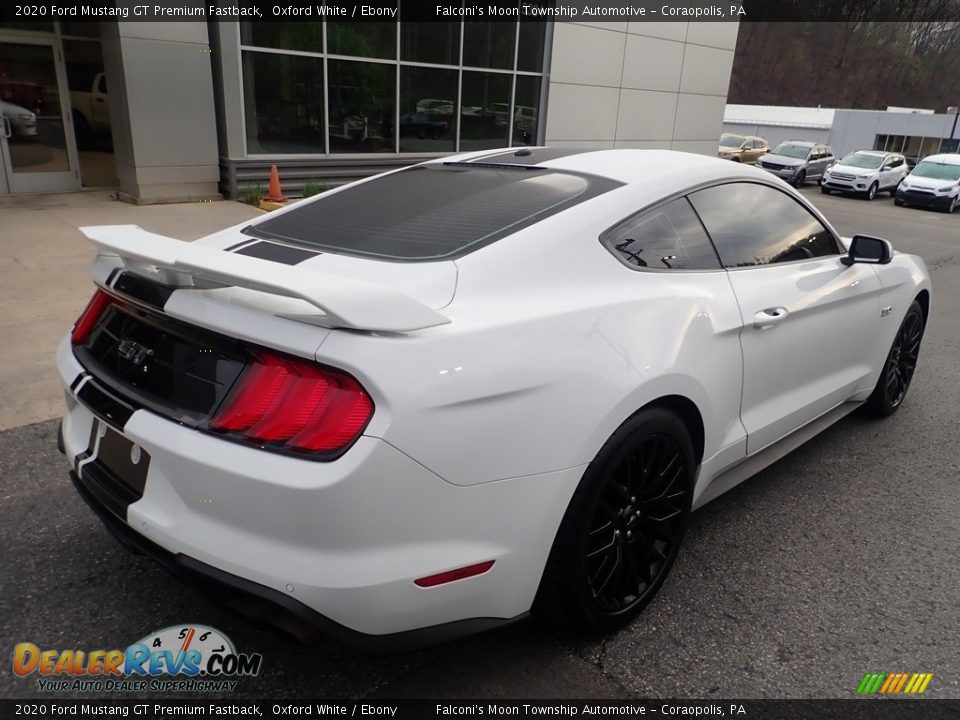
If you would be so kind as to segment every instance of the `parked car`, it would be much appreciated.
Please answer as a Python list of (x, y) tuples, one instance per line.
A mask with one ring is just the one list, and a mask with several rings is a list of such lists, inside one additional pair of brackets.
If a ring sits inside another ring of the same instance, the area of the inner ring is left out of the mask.
[(430, 114), (422, 112), (402, 113), (399, 118), (401, 137), (415, 136), (422, 139), (426, 138), (437, 139), (444, 135), (449, 127), (447, 122), (434, 119)]
[(416, 112), (440, 115), (453, 115), (454, 100), (428, 98), (420, 100), (416, 103)]
[(960, 154), (939, 154), (924, 158), (899, 185), (896, 191), (894, 202), (898, 205), (912, 205), (936, 207), (950, 214), (960, 205)]
[(79, 137), (86, 139), (98, 134), (108, 134), (110, 130), (110, 120), (106, 78), (104, 72), (98, 72), (93, 77), (91, 86), (82, 90), (70, 90), (70, 97), (74, 124)]
[(868, 150), (859, 150), (845, 156), (838, 162), (825, 170), (821, 183), (821, 191), (826, 195), (834, 191), (857, 194), (869, 200), (873, 200), (878, 192), (888, 192), (893, 197), (898, 185), (908, 172), (904, 156), (900, 154)]
[(737, 134), (723, 133), (720, 138), (718, 157), (731, 160), (736, 162), (753, 163), (762, 155), (769, 152), (769, 147), (766, 140), (759, 137), (735, 135)]
[(9, 127), (0, 129), (14, 139), (33, 139), (38, 135), (36, 114), (24, 107), (5, 101), (0, 101), (0, 116)]
[(689, 514), (858, 407), (889, 416), (903, 403), (914, 372), (930, 301), (929, 276), (920, 257), (894, 253), (886, 240), (860, 235), (844, 240), (807, 198), (753, 166), (658, 149), (585, 151), (543, 147), (459, 154), (352, 183), (190, 243), (128, 225), (82, 228), (99, 251), (91, 270), (97, 291), (56, 354), (68, 404), (59, 439), (77, 491), (116, 535), (177, 573), (230, 589), (229, 597), (255, 597), (257, 615), (292, 629), (306, 622), (365, 648), (397, 648), (478, 631), (534, 613), (589, 632), (604, 632), (628, 622), (654, 597), (678, 554)]
[(807, 179), (819, 179), (823, 174), (825, 169), (835, 162), (833, 151), (829, 146), (805, 141), (786, 141), (778, 145), (769, 153), (761, 157), (755, 164), (797, 187), (802, 186)]

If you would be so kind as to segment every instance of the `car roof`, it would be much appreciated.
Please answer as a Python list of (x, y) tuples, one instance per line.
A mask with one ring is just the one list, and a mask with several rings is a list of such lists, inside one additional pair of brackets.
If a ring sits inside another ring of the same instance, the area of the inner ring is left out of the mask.
[(960, 154), (954, 153), (946, 153), (944, 154), (938, 154), (925, 157), (920, 161), (927, 161), (944, 164), (960, 165)]
[(599, 149), (540, 146), (483, 151), (432, 160), (427, 163), (454, 163), (538, 167), (604, 177), (625, 184), (650, 187), (652, 196), (662, 197), (699, 184), (720, 179), (758, 179), (769, 183), (769, 174), (751, 165), (733, 162), (712, 156), (669, 150), (639, 149)]
[(810, 147), (820, 144), (815, 142), (799, 140), (785, 140), (778, 144), (787, 144), (787, 143), (801, 146), (805, 146)]
[(860, 154), (878, 156), (885, 156), (893, 154), (898, 154), (900, 153), (882, 151), (870, 150), (858, 150), (848, 154)]

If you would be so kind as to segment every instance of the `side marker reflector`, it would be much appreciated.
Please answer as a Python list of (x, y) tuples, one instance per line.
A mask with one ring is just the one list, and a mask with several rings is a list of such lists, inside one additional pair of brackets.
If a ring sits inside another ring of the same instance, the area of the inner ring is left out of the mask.
[(447, 571), (415, 580), (415, 584), (420, 587), (432, 587), (479, 575), (485, 573), (491, 569), (494, 564), (494, 559), (457, 569)]

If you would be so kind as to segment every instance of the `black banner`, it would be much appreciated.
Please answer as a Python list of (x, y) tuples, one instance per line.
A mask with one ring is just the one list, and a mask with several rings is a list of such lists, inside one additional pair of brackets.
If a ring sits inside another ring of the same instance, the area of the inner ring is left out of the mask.
[(830, 22), (887, 22), (960, 21), (960, 0), (906, 3), (901, 0), (746, 0), (742, 2), (703, 0), (663, 2), (659, 0), (610, 0), (573, 2), (569, 0), (527, 0), (476, 2), (469, 0), (414, 1), (381, 0), (183, 0), (40, 0), (0, 4), (0, 24), (45, 23), (55, 20), (76, 22), (117, 20), (132, 21), (308, 21), (332, 20), (361, 22), (398, 20), (407, 21), (494, 21), (669, 22), (686, 21), (709, 22), (770, 22), (793, 21)]
[(283, 700), (90, 700), (0, 700), (0, 718), (56, 718), (127, 717), (147, 720), (189, 717), (236, 718), (532, 718), (662, 718), (675, 719), (698, 718), (742, 718), (752, 720), (943, 720), (960, 718), (960, 700), (853, 699), (849, 700), (661, 700), (640, 699), (608, 700), (572, 699), (538, 700), (301, 700), (294, 702)]

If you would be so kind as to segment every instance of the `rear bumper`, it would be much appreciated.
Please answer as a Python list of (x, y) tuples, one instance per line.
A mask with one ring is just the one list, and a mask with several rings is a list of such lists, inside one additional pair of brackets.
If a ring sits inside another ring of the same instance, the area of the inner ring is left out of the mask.
[(171, 553), (133, 530), (118, 518), (99, 501), (75, 471), (68, 473), (78, 493), (116, 539), (131, 552), (148, 556), (177, 578), (254, 621), (272, 626), (302, 641), (307, 641), (322, 634), (368, 653), (379, 654), (406, 652), (425, 646), (449, 641), (514, 622), (525, 617), (526, 613), (510, 619), (486, 618), (473, 618), (407, 631), (381, 635), (373, 635), (359, 632), (333, 621), (299, 601), (270, 588), (223, 571), (186, 555)]
[[(241, 446), (169, 421), (143, 409), (114, 414), (108, 423), (150, 457), (140, 492), (126, 498), (97, 474), (98, 430), (105, 415), (83, 388), (91, 386), (66, 339), (58, 352), (58, 369), (68, 391), (61, 443), (87, 499), (114, 532), (180, 575), (183, 567), (227, 586), (234, 593), (259, 598), (314, 626), (365, 649), (408, 647), (450, 638), (515, 620), (530, 610), (557, 529), (584, 467), (467, 486), (450, 484), (380, 438), (362, 436), (344, 456), (333, 462), (320, 463)], [(494, 567), (481, 575), (426, 589), (415, 585), (415, 579), (493, 559)]]

